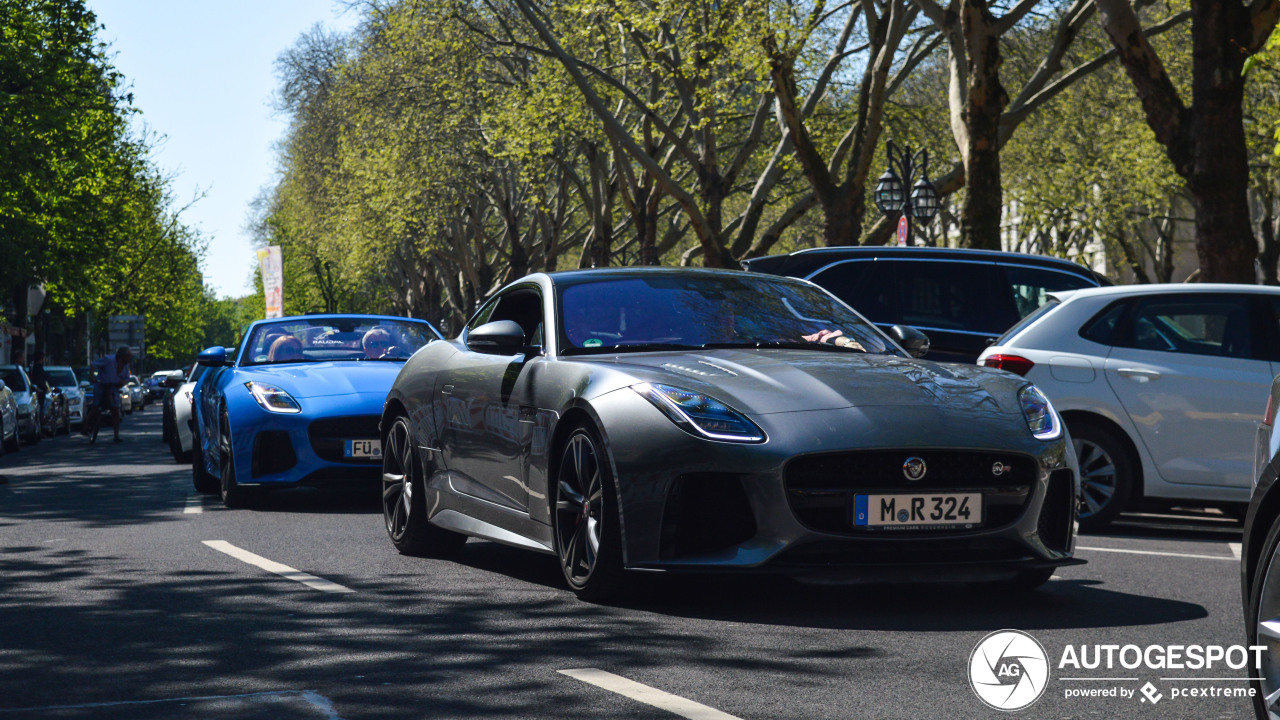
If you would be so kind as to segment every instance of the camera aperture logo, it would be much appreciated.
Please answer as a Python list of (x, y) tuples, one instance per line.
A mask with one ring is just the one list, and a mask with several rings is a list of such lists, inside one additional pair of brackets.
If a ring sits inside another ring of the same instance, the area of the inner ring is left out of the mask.
[(988, 706), (1001, 711), (1016, 711), (1031, 705), (1040, 698), (1047, 686), (1049, 677), (1049, 666), (1046, 652), (1037, 640), (1025, 632), (1009, 629), (994, 632), (986, 636), (976, 645), (970, 657), (968, 671), (970, 685), (979, 699)]

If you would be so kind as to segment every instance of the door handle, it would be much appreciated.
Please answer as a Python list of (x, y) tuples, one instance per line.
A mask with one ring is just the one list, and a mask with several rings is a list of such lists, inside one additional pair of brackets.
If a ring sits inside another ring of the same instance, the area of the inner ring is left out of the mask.
[(1137, 368), (1118, 368), (1117, 373), (1121, 376), (1142, 383), (1161, 378), (1161, 373), (1156, 371)]

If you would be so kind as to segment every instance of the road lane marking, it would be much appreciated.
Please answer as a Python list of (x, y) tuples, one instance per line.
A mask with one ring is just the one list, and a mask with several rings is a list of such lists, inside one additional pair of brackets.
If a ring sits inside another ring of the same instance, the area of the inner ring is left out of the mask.
[(202, 543), (241, 561), (303, 584), (314, 589), (328, 592), (341, 593), (352, 593), (356, 591), (332, 582), (297, 570), (288, 566), (273, 561), (237, 547), (226, 541), (220, 540), (206, 540)]
[(201, 514), (203, 511), (203, 496), (199, 495), (188, 496), (184, 510), (184, 514)]
[(1076, 550), (1105, 552), (1161, 556), (1177, 557), (1197, 559), (1223, 560), (1236, 562), (1238, 557), (1225, 556), (1152, 551), (1124, 549), (1092, 547), (1077, 546)]
[(587, 683), (691, 720), (741, 720), (736, 717), (715, 709), (602, 670), (588, 668), (559, 670), (560, 673)]
[(332, 703), (329, 699), (312, 690), (292, 691), (269, 691), (253, 693), (229, 695), (204, 696), (134, 701), (115, 701), (67, 705), (0, 709), (0, 714), (42, 712), (75, 709), (91, 709), (123, 706), (152, 705), (163, 703), (184, 703), (208, 701), (268, 698), (274, 697), (297, 696), (318, 710), (325, 714), (326, 720), (341, 720), (333, 708)]
[(1232, 554), (1237, 560), (1241, 558), (1242, 543), (1227, 543), (1228, 546)]

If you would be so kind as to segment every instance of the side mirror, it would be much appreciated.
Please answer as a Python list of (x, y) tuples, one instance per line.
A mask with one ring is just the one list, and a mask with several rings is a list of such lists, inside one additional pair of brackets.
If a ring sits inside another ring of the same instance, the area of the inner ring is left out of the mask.
[(500, 320), (482, 325), (469, 332), (467, 336), (467, 343), (469, 348), (476, 352), (501, 355), (512, 355), (522, 353), (526, 347), (526, 340), (524, 331), (516, 322), (509, 320)]
[(227, 355), (226, 348), (219, 346), (214, 346), (207, 349), (198, 354), (197, 359), (198, 364), (210, 367), (219, 367), (231, 365), (231, 361), (228, 360)]
[(909, 353), (912, 357), (921, 358), (929, 352), (930, 346), (930, 340), (924, 333), (913, 327), (902, 325), (893, 325), (888, 332), (889, 336)]

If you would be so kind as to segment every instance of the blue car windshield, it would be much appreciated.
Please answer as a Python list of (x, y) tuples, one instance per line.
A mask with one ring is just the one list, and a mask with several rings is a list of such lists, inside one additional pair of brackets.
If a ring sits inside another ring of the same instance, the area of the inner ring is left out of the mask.
[(725, 347), (821, 349), (899, 355), (900, 351), (873, 326), (823, 289), (798, 281), (756, 275), (654, 273), (648, 276), (622, 275), (617, 278), (571, 284), (561, 291), (563, 339), (567, 353), (582, 353)]
[(257, 325), (248, 340), (247, 352), (243, 355), (242, 365), (282, 364), (286, 363), (377, 360), (402, 362), (424, 345), (440, 337), (429, 324), (407, 320), (403, 321), (372, 317), (326, 317), (311, 319), (289, 319)]

